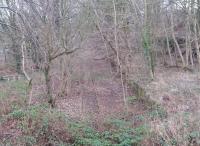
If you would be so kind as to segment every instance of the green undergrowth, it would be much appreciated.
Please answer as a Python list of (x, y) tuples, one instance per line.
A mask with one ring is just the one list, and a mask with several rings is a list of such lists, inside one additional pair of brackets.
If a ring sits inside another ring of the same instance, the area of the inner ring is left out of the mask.
[[(158, 144), (162, 146), (172, 146), (170, 145), (178, 146), (180, 143), (180, 137), (182, 133), (177, 133), (177, 135), (173, 135), (174, 133), (166, 133), (170, 135), (159, 135), (163, 133), (158, 133), (150, 132), (150, 126), (147, 124), (141, 124), (138, 126), (133, 125), (134, 122), (121, 119), (109, 119), (104, 122), (103, 127), (104, 130), (100, 131), (96, 130), (95, 128), (91, 127), (89, 123), (71, 120), (66, 117), (60, 112), (55, 109), (49, 109), (49, 105), (40, 105), (36, 106), (33, 106), (26, 108), (15, 110), (8, 114), (1, 123), (2, 125), (13, 126), (12, 131), (17, 131), (7, 137), (5, 135), (1, 140), (0, 146), (8, 145), (12, 146), (16, 145), (37, 146), (43, 145), (68, 146), (137, 146), (144, 145), (143, 142), (147, 139), (154, 139), (154, 144)], [(199, 144), (200, 132), (196, 129), (190, 130), (185, 134), (182, 140), (189, 144)], [(183, 128), (190, 128), (191, 124), (185, 119), (184, 123)], [(163, 130), (170, 132), (167, 122)], [(140, 115), (139, 120), (145, 120), (144, 116)], [(9, 130), (5, 132), (9, 133)]]
[(145, 138), (148, 134), (148, 125), (143, 125), (135, 127), (129, 122), (124, 120), (116, 119), (110, 119), (105, 121), (104, 126), (105, 130), (101, 131), (101, 132), (94, 128), (88, 123), (77, 121), (71, 120), (66, 117), (60, 112), (55, 109), (50, 109), (47, 105), (43, 104), (41, 105), (33, 106), (14, 110), (3, 118), (5, 119), (1, 121), (1, 124), (9, 127), (10, 125), (14, 126), (12, 130), (16, 131), (16, 136), (14, 132), (9, 138), (5, 136), (1, 141), (1, 145), (12, 145), (10, 146), (19, 145), (25, 145), (30, 146), (43, 145), (68, 146), (123, 146), (140, 145)]
[(0, 118), (1, 120), (2, 116), (6, 115), (14, 110), (19, 109), (25, 106), (26, 102), (26, 96), (27, 82), (23, 81), (10, 81), (12, 82), (7, 82), (2, 84), (1, 82), (0, 87), (0, 107), (1, 105), (0, 112)]
[(141, 125), (137, 127), (134, 127), (131, 122), (121, 119), (117, 119), (115, 118), (107, 120), (103, 123), (101, 129), (105, 129), (100, 131), (91, 126), (90, 123), (79, 121), (71, 120), (56, 109), (51, 109), (48, 104), (43, 104), (27, 106), (26, 101), (26, 93), (27, 83), (23, 81), (12, 81), (1, 84), (1, 88), (6, 90), (0, 91), (0, 102), (2, 107), (0, 110), (0, 123), (3, 133), (0, 138), (0, 146), (19, 146), (23, 145), (28, 146), (42, 146), (46, 145), (65, 146), (123, 146), (140, 145), (147, 135), (148, 131), (148, 125)]

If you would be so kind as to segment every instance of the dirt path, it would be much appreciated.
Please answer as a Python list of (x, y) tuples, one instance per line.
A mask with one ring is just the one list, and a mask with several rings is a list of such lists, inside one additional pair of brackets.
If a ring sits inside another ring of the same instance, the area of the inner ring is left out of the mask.
[[(74, 87), (75, 91), (71, 95), (71, 96), (64, 99), (58, 101), (58, 105), (61, 110), (72, 117), (77, 118), (82, 118), (86, 119), (97, 118), (105, 117), (123, 111), (123, 105), (122, 88), (120, 82), (112, 79), (110, 64), (106, 61), (102, 59), (94, 59), (97, 58), (103, 58), (105, 54), (101, 54), (102, 50), (90, 42), (87, 42), (82, 51), (77, 57), (78, 59), (76, 63), (76, 69), (77, 73), (81, 76), (79, 79), (78, 84)], [(89, 40), (94, 42), (96, 40)]]

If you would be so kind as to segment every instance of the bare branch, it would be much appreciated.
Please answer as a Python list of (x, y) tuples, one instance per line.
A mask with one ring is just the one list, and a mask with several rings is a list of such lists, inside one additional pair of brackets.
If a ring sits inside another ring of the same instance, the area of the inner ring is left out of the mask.
[(4, 23), (0, 21), (0, 24), (3, 25), (4, 25), (13, 29), (18, 30), (20, 30), (18, 28), (13, 26), (6, 23)]
[(51, 61), (63, 55), (68, 55), (73, 53), (79, 49), (80, 48), (75, 48), (75, 49), (67, 51), (64, 51), (50, 58)]

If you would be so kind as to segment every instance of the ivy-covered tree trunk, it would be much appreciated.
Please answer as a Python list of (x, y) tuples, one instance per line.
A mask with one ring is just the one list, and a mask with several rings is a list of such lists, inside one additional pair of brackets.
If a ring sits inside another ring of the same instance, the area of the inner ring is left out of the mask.
[[(200, 0), (197, 0), (197, 10), (196, 15), (198, 23), (199, 26), (200, 24)], [(193, 6), (195, 3), (195, 1), (193, 0), (192, 3)]]
[(151, 46), (150, 30), (151, 21), (150, 23), (150, 21), (151, 19), (149, 15), (151, 14), (151, 8), (147, 2), (147, 0), (145, 0), (145, 16), (144, 25), (143, 38), (142, 42), (143, 40), (143, 47), (145, 56), (147, 59), (148, 65), (150, 72), (151, 77), (153, 80), (154, 76), (154, 57), (153, 52)]
[(153, 51), (152, 51), (150, 43), (151, 43), (150, 40), (150, 35), (146, 29), (143, 35), (143, 46), (144, 52), (148, 65), (150, 72), (151, 77), (153, 80), (154, 76), (154, 72), (155, 70), (154, 67), (155, 69), (154, 58)]

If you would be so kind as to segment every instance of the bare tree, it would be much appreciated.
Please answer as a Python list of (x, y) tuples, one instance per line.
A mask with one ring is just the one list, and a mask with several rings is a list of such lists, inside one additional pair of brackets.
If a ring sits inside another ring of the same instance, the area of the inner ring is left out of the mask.
[[(74, 26), (73, 33), (69, 35), (67, 29), (66, 30), (67, 25), (66, 25), (68, 21), (72, 21), (73, 15), (68, 13), (68, 8), (64, 6), (68, 5), (69, 1), (55, 0), (45, 1), (35, 0), (28, 0), (26, 1), (20, 1), (20, 7), (17, 7), (16, 3), (12, 4), (12, 8), (9, 2), (6, 7), (2, 6), (1, 8), (5, 8), (10, 11), (12, 18), (12, 22), (10, 19), (10, 25), (14, 27), (19, 29), (21, 33), (21, 38), (25, 35), (25, 43), (27, 44), (29, 43), (34, 46), (30, 48), (36, 49), (36, 53), (40, 55), (40, 61), (39, 59), (41, 69), (44, 73), (46, 88), (47, 98), (48, 96), (48, 101), (53, 108), (55, 105), (55, 100), (52, 93), (51, 80), (51, 76), (50, 74), (52, 63), (57, 59), (64, 55), (68, 55), (74, 53), (80, 46), (74, 46), (74, 48), (69, 48), (68, 42), (69, 40), (68, 38), (72, 39), (76, 39), (79, 35), (79, 24)], [(71, 11), (75, 14), (79, 12), (75, 10), (75, 9)], [(24, 43), (24, 41), (19, 41), (19, 43)], [(13, 51), (18, 53), (22, 51)], [(14, 33), (15, 29), (10, 32)], [(18, 21), (17, 25), (14, 21)], [(21, 54), (19, 54), (19, 58), (21, 58)], [(76, 7), (76, 4), (72, 5)], [(15, 46), (14, 48), (19, 48)], [(18, 66), (21, 67), (21, 65)], [(74, 8), (69, 8), (72, 9)]]

